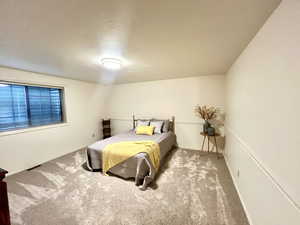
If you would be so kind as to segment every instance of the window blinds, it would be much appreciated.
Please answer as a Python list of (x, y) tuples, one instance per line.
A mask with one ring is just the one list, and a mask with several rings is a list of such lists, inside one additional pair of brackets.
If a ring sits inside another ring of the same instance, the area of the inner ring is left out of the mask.
[(30, 86), (11, 84), (0, 84), (0, 131), (4, 131), (36, 126), (46, 125), (63, 122), (62, 107), (62, 90), (57, 88), (50, 88)]

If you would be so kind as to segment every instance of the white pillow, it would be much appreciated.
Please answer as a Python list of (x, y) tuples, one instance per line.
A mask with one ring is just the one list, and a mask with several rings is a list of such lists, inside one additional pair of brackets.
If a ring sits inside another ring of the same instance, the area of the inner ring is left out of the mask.
[(136, 127), (137, 128), (139, 126), (149, 126), (150, 121), (148, 120), (137, 120)]
[(165, 121), (151, 121), (150, 124), (150, 126), (154, 126), (155, 128), (154, 133), (162, 134), (160, 133), (162, 133), (162, 129), (164, 122)]

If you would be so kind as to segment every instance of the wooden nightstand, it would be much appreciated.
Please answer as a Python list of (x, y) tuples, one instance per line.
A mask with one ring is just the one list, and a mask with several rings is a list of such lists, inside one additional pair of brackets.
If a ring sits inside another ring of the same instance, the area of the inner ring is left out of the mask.
[(203, 151), (204, 146), (206, 138), (208, 139), (207, 147), (208, 146), (207, 152), (209, 153), (210, 151), (210, 138), (213, 138), (214, 142), (216, 148), (217, 158), (220, 158), (219, 151), (218, 153), (218, 148), (217, 144), (216, 137), (218, 137), (221, 135), (218, 133), (213, 134), (215, 135), (208, 135), (207, 133), (201, 132), (200, 133), (203, 137), (204, 135), (204, 138), (202, 144), (201, 151)]
[(103, 119), (102, 122), (103, 140), (104, 139), (111, 137), (111, 128), (110, 123), (111, 125), (110, 119)]

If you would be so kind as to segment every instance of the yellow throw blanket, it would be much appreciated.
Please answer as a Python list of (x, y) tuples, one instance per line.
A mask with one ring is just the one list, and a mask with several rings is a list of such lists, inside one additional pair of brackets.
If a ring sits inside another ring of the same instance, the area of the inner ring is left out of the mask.
[(124, 141), (126, 142), (121, 142), (107, 145), (104, 149), (103, 151), (102, 158), (103, 163), (102, 165), (103, 173), (106, 174), (109, 169), (122, 162), (139, 153), (147, 153), (156, 171), (158, 170), (160, 162), (160, 148), (158, 144), (156, 142), (152, 141)]

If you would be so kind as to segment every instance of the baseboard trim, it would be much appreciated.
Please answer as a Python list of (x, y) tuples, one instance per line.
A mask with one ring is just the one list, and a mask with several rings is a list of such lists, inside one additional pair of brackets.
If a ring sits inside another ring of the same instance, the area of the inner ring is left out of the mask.
[[(265, 176), (269, 178), (272, 183), (279, 191), (289, 202), (292, 206), (296, 208), (296, 210), (300, 212), (300, 206), (291, 196), (284, 188), (276, 179), (272, 174), (254, 154), (253, 152), (254, 152), (249, 145), (230, 128), (231, 127), (226, 126), (225, 128), (227, 132), (228, 132), (241, 144), (243, 151), (247, 154), (249, 158), (253, 160), (256, 166), (262, 171)], [(228, 164), (228, 168), (230, 168), (229, 166)], [(234, 177), (233, 175), (233, 179), (234, 181)]]
[(247, 218), (250, 225), (254, 225), (250, 216), (250, 214), (246, 206), (245, 202), (243, 198), (243, 196), (242, 196), (237, 183), (235, 179), (233, 171), (232, 171), (230, 166), (229, 165), (228, 160), (226, 156), (227, 155), (224, 155), (224, 159), (229, 172), (231, 177), (236, 190), (238, 194), (239, 198), (241, 202)]
[(29, 171), (28, 170), (30, 171), (31, 168), (39, 167), (41, 165), (48, 162), (59, 158), (71, 153), (85, 149), (88, 146), (83, 146), (85, 147), (82, 147), (78, 149), (73, 151), (73, 150), (69, 152), (59, 156), (52, 158), (49, 159), (45, 161), (43, 161), (29, 168), (23, 168), (19, 170), (11, 172), (9, 172), (6, 176), (6, 177), (11, 176), (18, 173), (25, 171)]
[(27, 171), (29, 171), (33, 170), (42, 166), (42, 164), (38, 164), (40, 165), (37, 165), (33, 167), (27, 169)]

